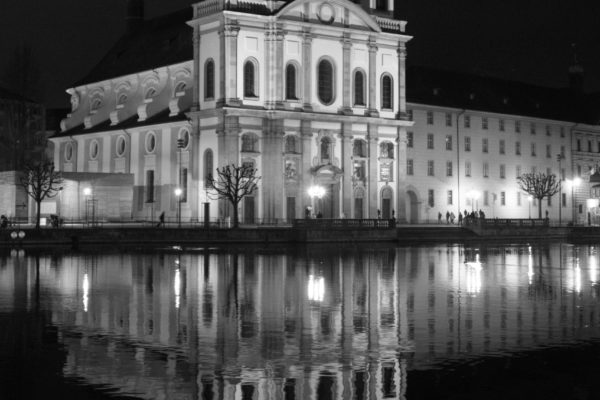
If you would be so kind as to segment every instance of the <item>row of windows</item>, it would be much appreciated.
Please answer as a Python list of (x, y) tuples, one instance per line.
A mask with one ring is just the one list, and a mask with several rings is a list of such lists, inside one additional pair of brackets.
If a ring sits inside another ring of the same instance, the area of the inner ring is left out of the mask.
[[(335, 84), (336, 80), (334, 64), (329, 59), (321, 59), (317, 65), (317, 95), (322, 104), (331, 105), (335, 99), (336, 89)], [(259, 66), (257, 60), (252, 58), (245, 61), (243, 67), (243, 93), (245, 98), (257, 98), (259, 91)], [(299, 67), (292, 63), (288, 63), (285, 68), (285, 99), (293, 101), (299, 99), (300, 88), (299, 84), (300, 80), (298, 75)], [(353, 100), (354, 106), (366, 106), (367, 81), (365, 72), (361, 69), (356, 69), (353, 73)], [(380, 80), (381, 90), (381, 109), (388, 110), (393, 110), (393, 80), (390, 74), (383, 73)], [(204, 95), (206, 100), (213, 100), (215, 95), (215, 65), (213, 59), (208, 59), (205, 64), (204, 71)]]
[[(435, 160), (427, 160), (427, 176), (435, 176)], [(412, 176), (414, 175), (414, 159), (407, 159), (407, 175)], [(446, 161), (445, 174), (448, 177), (453, 176), (453, 161)], [(472, 165), (470, 161), (465, 161), (465, 177), (472, 177)], [(485, 162), (482, 165), (482, 176), (488, 179), (490, 172), (489, 163)], [(499, 179), (506, 179), (506, 164), (499, 164)], [(515, 179), (522, 175), (521, 165), (517, 165), (515, 168)], [(547, 168), (546, 172), (549, 176), (552, 172), (551, 168)], [(565, 170), (561, 169), (561, 176), (565, 177)], [(535, 166), (531, 170), (532, 173), (538, 172)]]
[[(600, 142), (597, 143), (597, 146), (595, 151), (594, 152), (593, 145), (593, 141), (591, 140), (587, 140), (587, 148), (585, 151), (590, 152), (588, 153), (595, 152), (600, 153)], [(576, 144), (576, 151), (581, 152), (583, 151), (582, 141), (581, 139), (577, 139)]]
[[(499, 200), (500, 206), (507, 206), (507, 195), (505, 191), (499, 192), (499, 195), (487, 191), (484, 191), (482, 200), (483, 206), (490, 206), (490, 198), (495, 203)], [(516, 192), (515, 201), (516, 206), (530, 205), (537, 208), (538, 203), (537, 199), (533, 199), (528, 195), (522, 192)], [(435, 206), (435, 189), (428, 189), (428, 204), (430, 208)], [(452, 190), (446, 190), (446, 205), (454, 205), (454, 194)], [(565, 193), (562, 193), (561, 204), (562, 208), (567, 206), (567, 197)], [(546, 200), (548, 206), (552, 206), (552, 197), (548, 197)], [(471, 204), (472, 199), (467, 198), (467, 206), (471, 207), (475, 204)]]
[[(103, 96), (99, 95), (94, 95), (90, 101), (90, 112), (93, 113), (99, 110), (104, 104), (104, 100)], [(184, 95), (187, 88), (187, 83), (183, 81), (179, 81), (175, 86), (173, 90), (173, 97), (179, 97)], [(129, 98), (129, 93), (123, 91), (119, 91), (116, 95), (116, 104), (117, 108), (123, 107)], [(148, 100), (154, 98), (158, 93), (158, 89), (152, 86), (150, 86), (145, 90), (144, 95), (144, 100)], [(73, 104), (73, 109), (76, 109), (76, 104)], [(74, 99), (72, 102), (76, 102)]]
[[(446, 135), (445, 140), (445, 150), (453, 150), (453, 135)], [(465, 135), (464, 140), (464, 152), (471, 152), (471, 137)], [(407, 148), (414, 148), (414, 136), (413, 132), (407, 132)], [(434, 149), (434, 134), (427, 134), (427, 149)], [(489, 153), (489, 138), (482, 138), (482, 153)], [(501, 139), (499, 141), (499, 154), (503, 155), (506, 154), (506, 144), (505, 140)], [(515, 155), (521, 155), (521, 141), (515, 141)], [(546, 147), (546, 158), (552, 158), (552, 146), (548, 144)], [(531, 143), (531, 156), (537, 156), (536, 143)], [(564, 158), (565, 152), (565, 146), (561, 146), (560, 153)]]
[[(450, 113), (445, 113), (445, 125), (449, 127), (453, 126), (453, 122), (454, 114)], [(426, 120), (428, 125), (434, 125), (435, 123), (433, 111), (426, 111)], [(481, 130), (489, 130), (489, 119), (486, 117), (481, 117)], [(463, 117), (464, 123), (464, 128), (471, 128), (471, 116), (466, 115)], [(498, 127), (499, 131), (506, 131), (506, 123), (504, 119), (498, 119)], [(537, 133), (537, 124), (534, 122), (529, 122), (529, 131), (532, 135)], [(514, 132), (521, 133), (522, 127), (521, 121), (514, 121)], [(552, 133), (552, 129), (551, 125), (545, 125), (545, 134), (550, 137)], [(565, 130), (563, 126), (559, 126), (560, 137), (565, 137)], [(413, 110), (408, 110), (409, 119), (413, 120)]]

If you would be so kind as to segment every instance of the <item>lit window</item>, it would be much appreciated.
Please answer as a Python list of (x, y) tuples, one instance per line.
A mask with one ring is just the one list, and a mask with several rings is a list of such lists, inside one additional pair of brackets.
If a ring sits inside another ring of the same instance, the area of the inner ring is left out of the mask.
[(205, 99), (214, 99), (215, 85), (214, 73), (215, 69), (214, 66), (214, 62), (212, 59), (208, 59), (205, 65)]
[(452, 136), (450, 135), (446, 135), (445, 142), (446, 146), (446, 150), (452, 150)]
[(500, 177), (501, 179), (505, 179), (506, 178), (505, 173), (505, 169), (506, 169), (504, 164), (501, 164), (500, 167), (500, 173), (499, 171)]
[(434, 199), (434, 191), (433, 189), (429, 189), (428, 192), (428, 204), (430, 207), (434, 207), (435, 204)]
[(413, 148), (414, 135), (413, 132), (407, 132), (407, 147), (409, 148)]
[(447, 161), (446, 166), (446, 175), (447, 177), (451, 177), (453, 174), (453, 165), (451, 161)]
[(429, 160), (427, 166), (428, 164), (427, 171), (427, 175), (430, 176), (434, 176), (434, 162), (433, 160)]
[(365, 106), (365, 85), (366, 81), (365, 79), (365, 75), (362, 71), (358, 70), (354, 72), (354, 106)]
[(484, 153), (488, 153), (488, 140), (487, 138), (483, 138), (482, 141), (482, 152)]
[(257, 96), (257, 69), (255, 64), (251, 59), (245, 62), (243, 70), (244, 84), (244, 97), (252, 98)]
[(499, 143), (499, 154), (503, 155), (504, 153), (505, 155), (505, 140), (500, 140)]
[(433, 149), (434, 147), (434, 135), (432, 134), (428, 134), (427, 137), (427, 148), (429, 149)]
[(483, 164), (483, 177), (487, 178), (488, 176), (489, 178), (489, 165), (487, 162)]
[(427, 111), (427, 124), (429, 125), (433, 125), (434, 123), (434, 118), (433, 111)]
[(483, 117), (482, 120), (482, 128), (483, 130), (487, 130), (488, 128), (488, 119), (487, 117)]
[(407, 159), (407, 175), (414, 175), (414, 167), (413, 160), (411, 159)]
[(327, 60), (321, 60), (318, 65), (318, 95), (319, 99), (323, 104), (328, 105), (332, 103), (334, 99), (334, 71), (333, 66), (331, 62)]
[(471, 163), (470, 161), (466, 161), (465, 164), (465, 176), (467, 177), (471, 177)]
[(517, 155), (521, 155), (521, 144), (518, 140), (516, 143), (515, 141), (515, 154)]
[(466, 115), (464, 118), (464, 127), (466, 128), (470, 128), (471, 124), (471, 121), (470, 116)]
[(393, 82), (391, 76), (386, 74), (382, 78), (381, 82), (382, 88), (381, 86), (382, 96), (382, 109), (386, 109), (391, 110), (393, 107)]
[(288, 64), (286, 68), (286, 100), (298, 100), (297, 93), (297, 71), (296, 67), (292, 64)]
[(467, 137), (464, 138), (465, 152), (470, 152), (471, 150), (471, 138), (467, 136)]
[(447, 205), (452, 205), (453, 203), (453, 194), (452, 190), (448, 190), (447, 193)]

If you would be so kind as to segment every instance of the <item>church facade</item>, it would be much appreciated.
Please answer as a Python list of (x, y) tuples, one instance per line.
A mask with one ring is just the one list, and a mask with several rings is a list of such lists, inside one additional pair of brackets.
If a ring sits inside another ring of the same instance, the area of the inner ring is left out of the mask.
[[(132, 218), (149, 218), (160, 210), (173, 217), (181, 200), (181, 219), (203, 220), (203, 203), (209, 202), (211, 218), (228, 216), (228, 206), (213, 199), (209, 182), (218, 168), (230, 164), (255, 166), (261, 179), (258, 190), (241, 203), (242, 222), (268, 221), (273, 222), (303, 217), (307, 207), (327, 218), (403, 217), (405, 165), (397, 161), (405, 158), (406, 128), (412, 124), (406, 117), (404, 62), (406, 43), (411, 38), (404, 33), (405, 22), (391, 19), (393, 1), (361, 5), (343, 0), (324, 2), (307, 1), (246, 3), (211, 0), (193, 4), (193, 17), (187, 21), (194, 59), (119, 76), (110, 76), (69, 89), (73, 110), (62, 124), (62, 132), (55, 136), (55, 163), (61, 171), (93, 173), (128, 173), (134, 176)], [(326, 191), (321, 198), (310, 198), (307, 190), (316, 184)], [(174, 193), (178, 186), (184, 191), (179, 199)]]

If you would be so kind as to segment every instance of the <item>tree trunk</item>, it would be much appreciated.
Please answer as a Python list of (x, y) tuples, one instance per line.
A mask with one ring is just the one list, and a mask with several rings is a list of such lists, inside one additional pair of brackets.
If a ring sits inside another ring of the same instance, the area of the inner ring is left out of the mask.
[(37, 201), (36, 202), (37, 207), (36, 216), (36, 226), (35, 224), (36, 229), (39, 229), (40, 227), (41, 207), (41, 200)]
[(236, 228), (239, 226), (238, 215), (238, 204), (233, 204), (232, 202), (233, 210), (233, 227)]
[(541, 219), (542, 219), (542, 202), (543, 198), (544, 197), (536, 199), (538, 200), (538, 218)]

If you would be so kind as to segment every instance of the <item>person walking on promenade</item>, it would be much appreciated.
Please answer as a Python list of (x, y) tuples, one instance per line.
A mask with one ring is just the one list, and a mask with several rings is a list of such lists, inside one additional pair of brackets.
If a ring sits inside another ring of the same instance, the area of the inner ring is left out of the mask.
[(164, 223), (165, 215), (164, 211), (160, 213), (159, 220), (157, 227), (164, 227)]
[(438, 223), (441, 224), (442, 222), (442, 213), (440, 212), (438, 212)]
[(452, 211), (450, 214), (450, 220), (451, 224), (454, 224), (455, 216), (455, 215)]
[(446, 213), (446, 220), (447, 224), (449, 224), (450, 214), (448, 210)]
[(463, 216), (461, 212), (459, 210), (458, 219), (458, 225), (462, 225), (463, 220)]

